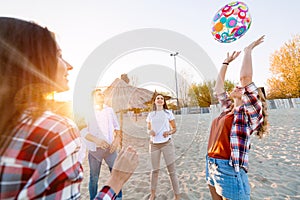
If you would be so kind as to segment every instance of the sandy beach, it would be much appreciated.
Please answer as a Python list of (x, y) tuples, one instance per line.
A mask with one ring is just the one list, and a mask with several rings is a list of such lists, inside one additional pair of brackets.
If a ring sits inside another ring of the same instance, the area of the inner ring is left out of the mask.
[[(270, 134), (262, 139), (259, 139), (253, 135), (251, 138), (251, 148), (249, 158), (250, 162), (249, 177), (251, 188), (251, 199), (256, 200), (264, 199), (269, 200), (296, 199), (300, 199), (300, 156), (299, 152), (300, 140), (300, 109), (290, 108), (292, 109), (277, 109), (269, 110), (270, 130)], [(209, 127), (212, 119), (217, 113), (211, 114), (200, 114), (176, 115), (176, 122), (178, 129), (177, 133), (173, 137), (176, 149), (177, 160), (176, 161), (177, 173), (179, 178), (182, 196), (183, 200), (211, 199), (207, 185), (205, 181), (205, 162), (206, 148), (209, 131)], [(151, 166), (150, 162), (148, 138), (146, 131), (146, 127), (145, 116), (139, 116), (136, 122), (135, 118), (125, 117), (123, 125), (124, 138), (123, 142), (124, 146), (131, 145), (136, 148), (139, 153), (140, 161), (137, 170), (123, 188), (123, 200), (145, 200), (149, 198), (150, 182), (150, 174)], [(157, 200), (166, 200), (174, 198), (173, 192), (164, 162), (162, 159), (157, 192)], [(84, 160), (84, 179), (81, 185), (82, 199), (89, 199), (88, 187), (89, 175), (89, 168), (87, 159)], [(109, 171), (106, 164), (103, 162), (99, 183), (99, 188), (101, 188), (109, 175)]]

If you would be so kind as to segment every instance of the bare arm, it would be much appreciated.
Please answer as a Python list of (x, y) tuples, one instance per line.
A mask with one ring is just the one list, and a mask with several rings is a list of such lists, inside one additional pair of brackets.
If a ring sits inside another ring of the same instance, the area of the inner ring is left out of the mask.
[(165, 138), (168, 137), (168, 136), (173, 134), (177, 131), (176, 126), (175, 120), (174, 119), (170, 121), (169, 121), (171, 129), (170, 131), (167, 131), (163, 133), (163, 135)]
[(177, 131), (176, 126), (175, 120), (171, 120), (170, 122), (171, 130), (168, 132), (171, 134), (173, 134)]
[(240, 73), (240, 78), (241, 86), (244, 87), (251, 83), (252, 81), (253, 72), (252, 63), (252, 51), (254, 48), (255, 47), (262, 43), (264, 39), (264, 35), (257, 40), (253, 42), (248, 46), (244, 49), (244, 56)]
[(236, 52), (235, 50), (231, 55), (228, 53), (227, 52), (227, 57), (224, 61), (221, 68), (217, 78), (215, 89), (215, 92), (218, 94), (220, 94), (224, 92), (224, 88), (225, 76), (229, 63), (233, 61), (233, 60), (239, 56), (240, 52), (241, 51)]
[(152, 136), (155, 136), (156, 134), (152, 129), (151, 122), (147, 122), (147, 133)]
[(114, 139), (110, 147), (110, 153), (112, 153), (117, 150), (117, 149), (121, 144), (122, 135), (121, 130), (114, 130)]
[(89, 133), (87, 133), (85, 137), (85, 139), (91, 142), (92, 142), (96, 143), (97, 147), (99, 147), (103, 149), (109, 148), (110, 145), (104, 140), (100, 139), (97, 137)]

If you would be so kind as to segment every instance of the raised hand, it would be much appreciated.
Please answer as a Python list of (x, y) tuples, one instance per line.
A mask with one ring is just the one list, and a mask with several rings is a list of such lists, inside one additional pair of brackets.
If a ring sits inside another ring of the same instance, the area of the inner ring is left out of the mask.
[[(121, 189), (131, 176), (137, 167), (139, 162), (138, 154), (137, 153), (135, 149), (130, 146), (125, 149), (123, 148), (118, 155), (114, 163), (113, 169), (112, 170), (111, 175), (106, 183), (107, 186), (111, 187), (113, 191), (117, 194), (118, 194)], [(103, 198), (102, 193), (101, 193), (103, 189), (98, 194), (95, 199), (100, 200), (104, 199)]]
[(235, 51), (231, 54), (230, 55), (228, 51), (227, 53), (227, 57), (224, 61), (224, 63), (228, 63), (228, 64), (234, 60), (240, 55), (241, 51)]
[(121, 189), (123, 186), (131, 176), (137, 167), (139, 162), (138, 155), (135, 149), (130, 146), (125, 149), (122, 149), (116, 159), (114, 163), (114, 164), (111, 175), (108, 181), (107, 180), (107, 185), (108, 185), (118, 194)]
[(252, 62), (252, 50), (257, 46), (263, 42), (265, 36), (263, 35), (258, 39), (253, 42), (244, 49), (244, 56), (241, 69), (240, 72), (240, 78), (241, 86), (244, 87), (252, 82), (253, 71)]
[(250, 51), (255, 47), (262, 43), (263, 41), (264, 43), (264, 39), (265, 35), (262, 36), (258, 39), (256, 40), (246, 47), (245, 47), (244, 51)]
[(130, 146), (125, 149), (122, 149), (119, 154), (115, 161), (112, 172), (112, 175), (118, 174), (118, 176), (122, 181), (126, 182), (135, 170), (138, 165), (138, 155), (136, 151), (133, 147)]

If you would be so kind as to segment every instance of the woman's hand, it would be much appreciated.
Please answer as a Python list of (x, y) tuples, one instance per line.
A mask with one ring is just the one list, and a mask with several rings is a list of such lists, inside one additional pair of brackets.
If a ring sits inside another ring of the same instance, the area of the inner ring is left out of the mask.
[(265, 35), (262, 36), (258, 39), (256, 40), (246, 47), (245, 47), (244, 51), (250, 51), (263, 42), (264, 42), (264, 39)]
[(225, 92), (224, 87), (226, 71), (227, 71), (227, 66), (240, 55), (241, 51), (235, 51), (232, 53), (230, 55), (228, 51), (227, 56), (227, 57), (224, 61), (218, 75), (215, 87), (215, 92), (217, 95), (221, 94)]
[(165, 138), (169, 136), (170, 135), (171, 135), (169, 131), (165, 131), (163, 134), (164, 139)]
[(235, 51), (231, 54), (230, 55), (228, 51), (227, 53), (227, 57), (224, 61), (224, 63), (228, 63), (228, 64), (234, 60), (240, 55), (241, 51)]
[(156, 133), (152, 130), (150, 130), (149, 132), (149, 136), (150, 135), (154, 137), (156, 136)]

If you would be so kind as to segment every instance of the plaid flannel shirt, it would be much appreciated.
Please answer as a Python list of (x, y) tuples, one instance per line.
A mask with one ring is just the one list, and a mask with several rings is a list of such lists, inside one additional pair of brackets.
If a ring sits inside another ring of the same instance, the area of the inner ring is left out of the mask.
[(78, 151), (81, 145), (79, 137), (79, 132), (76, 125), (70, 120), (47, 111), (32, 124), (29, 110), (22, 116), (20, 124), (15, 130), (16, 134), (13, 138), (4, 155), (0, 157), (0, 199), (79, 199), (80, 195), (80, 183), (83, 178), (82, 166), (78, 161)]
[[(262, 110), (262, 104), (258, 97), (257, 88), (253, 82), (243, 88), (243, 95), (242, 99), (244, 104), (234, 109), (234, 118), (231, 130), (230, 137), (231, 152), (230, 163), (235, 169), (238, 172), (241, 167), (248, 171), (248, 154), (250, 146), (250, 135), (260, 126), (263, 121)], [(227, 93), (223, 93), (217, 96), (223, 108), (225, 108), (224, 112), (228, 112), (232, 103), (232, 102), (229, 98)]]
[(95, 198), (95, 200), (115, 200), (116, 198), (116, 194), (113, 190), (113, 189), (108, 186), (104, 186), (101, 190), (97, 195)]

